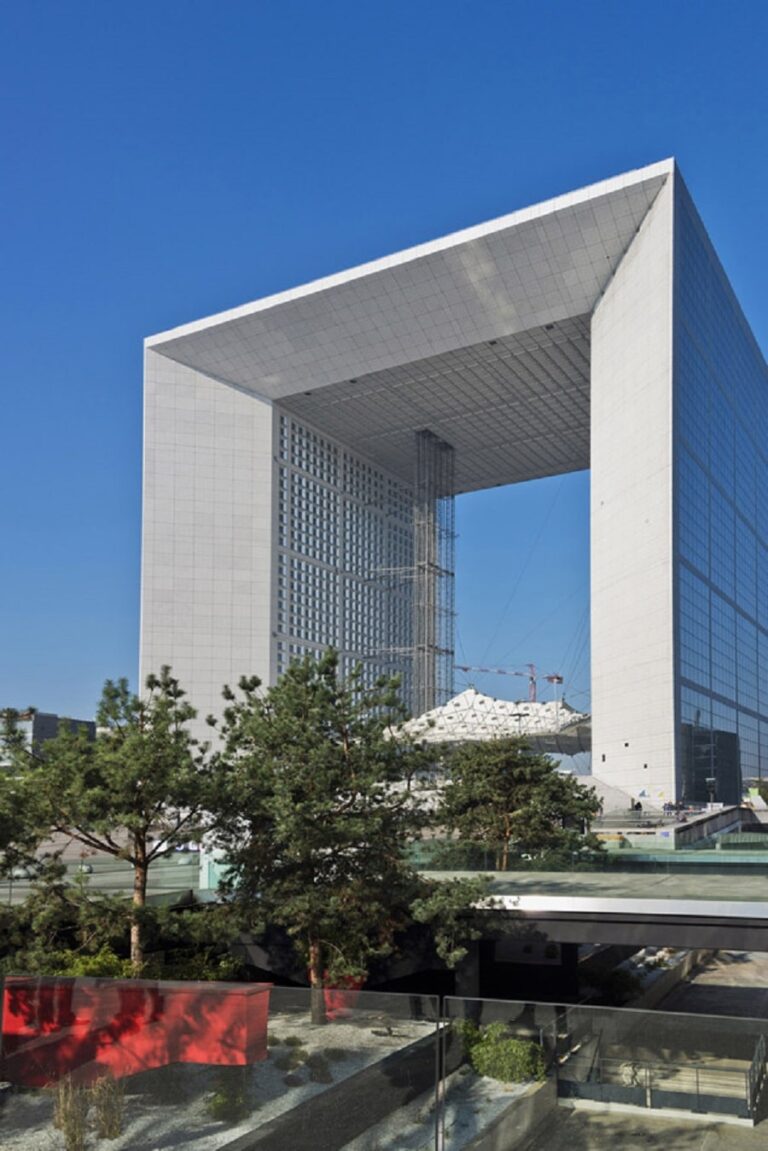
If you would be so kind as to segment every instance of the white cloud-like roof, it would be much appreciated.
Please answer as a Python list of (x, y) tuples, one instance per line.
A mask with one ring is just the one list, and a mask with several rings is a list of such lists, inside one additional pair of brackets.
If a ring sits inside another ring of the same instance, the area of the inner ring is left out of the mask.
[(473, 742), (522, 735), (540, 747), (549, 743), (551, 750), (571, 754), (589, 747), (589, 715), (573, 710), (567, 703), (554, 701), (540, 702), (498, 700), (469, 687), (443, 705), (412, 720), (406, 726), (406, 731), (414, 738), (427, 743)]

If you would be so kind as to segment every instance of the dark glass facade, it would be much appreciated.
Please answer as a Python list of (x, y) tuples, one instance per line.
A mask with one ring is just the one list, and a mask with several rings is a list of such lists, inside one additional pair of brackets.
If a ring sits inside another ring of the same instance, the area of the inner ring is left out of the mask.
[(675, 522), (677, 627), (676, 644), (680, 752), (678, 792), (687, 801), (739, 802), (742, 778), (768, 777), (768, 427), (768, 371), (685, 188), (677, 176), (675, 224), (674, 357)]

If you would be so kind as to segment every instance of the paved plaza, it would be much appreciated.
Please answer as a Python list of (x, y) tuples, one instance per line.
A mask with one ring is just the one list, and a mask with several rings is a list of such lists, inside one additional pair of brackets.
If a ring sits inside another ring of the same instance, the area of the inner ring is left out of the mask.
[[(768, 904), (768, 865), (757, 874), (737, 874), (724, 863), (721, 871), (707, 870), (704, 875), (668, 871), (660, 863), (656, 871), (559, 872), (535, 871), (491, 873), (493, 891), (499, 895), (550, 896), (615, 899), (619, 898), (682, 901), (691, 900), (714, 901), (761, 902)], [(423, 872), (436, 878), (447, 877), (445, 872)], [(451, 872), (455, 876), (469, 877), (477, 872)]]
[(720, 1123), (706, 1123), (696, 1120), (650, 1118), (622, 1113), (609, 1114), (584, 1111), (573, 1111), (558, 1106), (548, 1121), (537, 1130), (520, 1151), (629, 1151), (739, 1151), (764, 1151), (768, 1140), (765, 1121), (754, 1128)]
[(701, 1014), (724, 1015), (752, 1018), (768, 1019), (768, 953), (749, 951), (724, 951), (719, 953), (699, 969), (691, 980), (682, 983), (665, 998), (660, 1006), (663, 1011)]

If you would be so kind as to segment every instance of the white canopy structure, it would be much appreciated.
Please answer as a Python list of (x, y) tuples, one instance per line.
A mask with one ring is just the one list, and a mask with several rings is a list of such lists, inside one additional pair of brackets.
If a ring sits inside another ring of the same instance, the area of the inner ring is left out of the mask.
[(508, 736), (523, 736), (539, 751), (565, 755), (572, 755), (591, 749), (591, 723), (589, 715), (576, 711), (563, 701), (539, 702), (501, 700), (485, 695), (470, 687), (442, 705), (410, 721), (405, 727), (409, 735), (427, 743), (473, 742)]

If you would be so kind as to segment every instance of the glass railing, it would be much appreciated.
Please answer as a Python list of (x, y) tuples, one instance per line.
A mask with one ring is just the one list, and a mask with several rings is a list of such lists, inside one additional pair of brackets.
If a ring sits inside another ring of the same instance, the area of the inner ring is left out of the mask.
[[(663, 852), (645, 851), (581, 851), (570, 853), (512, 854), (502, 862), (499, 852), (464, 843), (443, 844), (433, 840), (419, 845), (415, 864), (423, 874), (445, 878), (485, 874), (490, 878), (494, 894), (526, 894), (610, 898), (639, 898), (768, 903), (768, 843), (765, 851), (706, 850), (701, 848)], [(656, 879), (663, 876), (664, 883), (656, 883)]]
[(95, 979), (16, 978), (6, 978), (3, 999), (3, 1079), (7, 1085), (0, 1115), (0, 1148), (11, 1151), (40, 1147), (139, 1149), (182, 1147), (198, 1150), (260, 1148), (290, 1151), (369, 1147), (372, 1130), (382, 1147), (395, 1134), (406, 1111), (414, 1147), (434, 1146), (438, 1019), (436, 998), (327, 989), (314, 999), (308, 990), (279, 988), (263, 984), (186, 983)]
[(362, 992), (350, 987), (319, 992), (254, 984), (8, 977), (3, 992), (0, 1146), (5, 1151), (63, 1147), (67, 1151), (158, 1151), (181, 1147), (201, 1151), (466, 1151), (565, 1146), (572, 1110), (581, 1110), (583, 1123), (610, 1114), (611, 1127), (597, 1125), (583, 1145), (596, 1149), (620, 1146), (622, 1130), (673, 1116), (691, 1123), (759, 1122), (766, 1108), (767, 1021), (619, 1009), (447, 997), (439, 1011), (436, 997)]
[[(503, 870), (497, 870), (500, 853), (477, 845), (426, 840), (412, 846), (409, 861), (423, 873), (443, 876), (486, 873), (501, 893), (571, 894), (577, 896), (646, 898), (655, 877), (664, 877), (665, 883), (652, 886), (653, 898), (768, 902), (768, 834), (765, 848), (714, 847), (703, 841), (683, 849), (669, 850), (627, 848), (559, 853), (511, 852)], [(149, 896), (152, 903), (176, 903), (191, 892), (201, 899), (213, 898), (220, 881), (226, 876), (227, 866), (223, 858), (205, 853), (177, 852), (150, 868)], [(133, 875), (127, 863), (93, 856), (88, 863), (69, 862), (67, 879), (87, 884), (88, 891), (119, 894), (129, 892)], [(17, 905), (28, 898), (35, 879), (31, 869), (19, 868), (0, 882), (0, 903)]]
[[(566, 1146), (570, 1110), (581, 1109), (589, 1116), (614, 1116), (609, 1128), (597, 1118), (584, 1146), (597, 1149), (621, 1146), (622, 1122), (638, 1136), (638, 1122), (657, 1123), (672, 1116), (709, 1125), (735, 1120), (757, 1124), (768, 1111), (766, 1084), (766, 1048), (768, 1021), (610, 1008), (448, 998), (443, 1002), (442, 1059), (446, 1070), (458, 1062), (458, 1075), (448, 1075), (440, 1119), (445, 1151), (474, 1147), (476, 1140), (493, 1135), (495, 1145), (503, 1148)], [(579, 1138), (586, 1138), (583, 1124)]]

